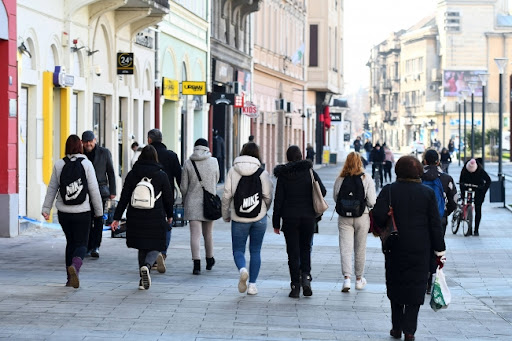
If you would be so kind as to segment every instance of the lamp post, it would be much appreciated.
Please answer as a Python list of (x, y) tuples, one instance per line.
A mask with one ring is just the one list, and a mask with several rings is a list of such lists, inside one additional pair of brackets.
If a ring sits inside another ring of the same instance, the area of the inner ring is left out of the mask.
[(478, 75), (482, 83), (482, 165), (484, 168), (485, 164), (485, 110), (486, 104), (485, 97), (485, 93), (488, 79), (490, 74), (488, 73), (483, 73)]
[(463, 150), (464, 162), (466, 162), (466, 125), (467, 120), (466, 115), (466, 100), (468, 95), (468, 91), (466, 90), (462, 90), (461, 93), (463, 97), (464, 118), (463, 120), (464, 124), (464, 134), (463, 143), (464, 145)]
[(468, 85), (471, 91), (471, 158), (474, 158), (474, 147), (475, 143), (474, 126), (474, 93), (476, 88), (478, 84), (475, 82), (469, 82)]
[(462, 100), (462, 96), (459, 92), (458, 103), (458, 118), (459, 122), (458, 133), (459, 137), (458, 142), (458, 166), (460, 166), (461, 154), (461, 137), (462, 139), (461, 132), (461, 112)]
[(498, 165), (498, 179), (500, 183), (501, 191), (503, 197), (504, 207), (505, 205), (505, 195), (504, 180), (502, 172), (502, 138), (503, 116), (502, 104), (503, 98), (503, 89), (502, 85), (503, 81), (503, 74), (505, 70), (506, 63), (508, 62), (508, 58), (494, 58), (499, 70), (499, 133), (498, 142), (499, 140), (498, 149), (498, 154), (499, 158)]

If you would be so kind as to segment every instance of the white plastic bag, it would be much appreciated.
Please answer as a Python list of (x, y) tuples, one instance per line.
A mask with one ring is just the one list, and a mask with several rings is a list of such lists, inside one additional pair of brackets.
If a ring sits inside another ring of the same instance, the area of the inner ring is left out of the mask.
[(451, 302), (451, 294), (446, 282), (445, 276), (443, 271), (438, 267), (436, 272), (435, 279), (432, 289), (431, 296), (430, 307), (435, 311), (442, 309), (446, 309)]

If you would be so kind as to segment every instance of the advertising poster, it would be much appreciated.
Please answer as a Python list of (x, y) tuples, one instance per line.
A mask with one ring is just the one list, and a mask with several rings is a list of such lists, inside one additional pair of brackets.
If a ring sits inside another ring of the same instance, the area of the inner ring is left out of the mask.
[(479, 71), (444, 71), (443, 80), (444, 95), (447, 97), (451, 96), (456, 97), (460, 95), (461, 91), (467, 90), (470, 97), (471, 93), (471, 89), (469, 87), (469, 82), (476, 82), (477, 84), (474, 95), (477, 97), (482, 97), (482, 85), (478, 75), (486, 72), (481, 70)]

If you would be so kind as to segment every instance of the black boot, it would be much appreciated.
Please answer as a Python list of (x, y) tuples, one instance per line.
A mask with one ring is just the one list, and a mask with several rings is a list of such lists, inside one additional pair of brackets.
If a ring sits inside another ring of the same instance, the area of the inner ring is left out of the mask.
[(199, 275), (201, 271), (200, 262), (200, 260), (193, 260), (194, 264), (193, 273), (195, 275)]
[(479, 236), (479, 232), (478, 228), (475, 228), (474, 233), (473, 231), (473, 236)]
[(211, 270), (214, 265), (215, 265), (215, 261), (214, 257), (208, 258), (207, 256), (206, 259), (206, 270)]
[(300, 294), (300, 285), (297, 283), (291, 283), (291, 290), (289, 294), (289, 297), (295, 298), (299, 298)]
[(306, 296), (312, 296), (311, 281), (312, 280), (310, 275), (308, 274), (303, 274), (302, 277), (302, 283), (303, 295)]

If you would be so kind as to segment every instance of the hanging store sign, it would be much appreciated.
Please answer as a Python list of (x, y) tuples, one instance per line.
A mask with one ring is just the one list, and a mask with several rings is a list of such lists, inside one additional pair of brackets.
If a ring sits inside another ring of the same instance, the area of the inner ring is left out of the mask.
[(244, 105), (244, 96), (242, 95), (235, 95), (235, 101), (233, 106), (236, 108), (242, 108)]
[(185, 95), (206, 95), (206, 82), (185, 81), (183, 81), (182, 84), (182, 94)]
[(121, 53), (117, 53), (117, 74), (120, 75), (129, 74), (133, 74), (134, 70), (134, 54), (132, 53), (125, 53), (119, 52)]
[(74, 84), (74, 77), (75, 76), (66, 74), (66, 71), (64, 66), (55, 66), (53, 77), (53, 82), (56, 87), (72, 87)]
[(341, 122), (342, 118), (342, 114), (340, 113), (330, 113), (331, 121), (334, 122)]
[(163, 91), (163, 95), (166, 100), (174, 101), (178, 101), (179, 99), (179, 83), (178, 81), (163, 77), (162, 81)]
[(242, 113), (247, 116), (251, 118), (255, 118), (259, 117), (259, 113), (258, 108), (255, 103), (254, 103), (250, 101), (246, 101), (244, 104), (244, 106), (242, 108)]
[(218, 104), (232, 105), (235, 101), (235, 96), (234, 94), (230, 94), (214, 92), (209, 94), (208, 103), (219, 105)]

